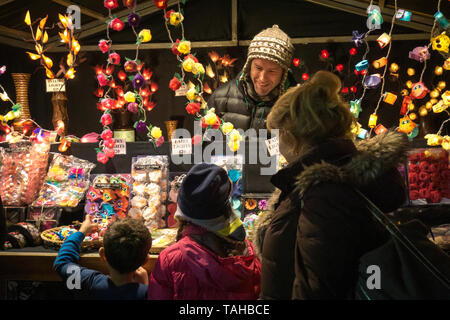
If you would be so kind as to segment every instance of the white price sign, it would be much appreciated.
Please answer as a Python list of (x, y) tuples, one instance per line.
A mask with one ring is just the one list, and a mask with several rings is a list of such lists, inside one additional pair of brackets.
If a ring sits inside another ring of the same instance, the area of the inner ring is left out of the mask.
[(172, 153), (173, 155), (177, 155), (192, 154), (192, 141), (189, 137), (185, 139), (172, 139), (171, 141), (172, 149)]
[(116, 138), (114, 147), (115, 155), (125, 155), (126, 153), (126, 140), (122, 138)]
[(265, 141), (270, 157), (271, 156), (279, 155), (279, 142), (278, 137), (274, 137)]
[(175, 96), (185, 96), (188, 90), (188, 88), (186, 84), (185, 84), (180, 87), (180, 88), (175, 91)]
[(65, 92), (65, 81), (62, 79), (46, 79), (46, 92)]

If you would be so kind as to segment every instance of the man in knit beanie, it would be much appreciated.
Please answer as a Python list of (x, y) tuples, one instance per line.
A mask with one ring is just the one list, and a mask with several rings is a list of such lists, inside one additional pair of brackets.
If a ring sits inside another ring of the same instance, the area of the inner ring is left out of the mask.
[(265, 129), (266, 118), (271, 108), (275, 102), (289, 86), (295, 85), (293, 77), (289, 77), (289, 68), (294, 52), (294, 48), (288, 35), (275, 25), (258, 33), (252, 40), (249, 46), (246, 63), (237, 78), (218, 88), (211, 96), (208, 101), (208, 108), (215, 108), (216, 114), (220, 115), (224, 122), (231, 122), (235, 128), (246, 130), (250, 128), (259, 129)]

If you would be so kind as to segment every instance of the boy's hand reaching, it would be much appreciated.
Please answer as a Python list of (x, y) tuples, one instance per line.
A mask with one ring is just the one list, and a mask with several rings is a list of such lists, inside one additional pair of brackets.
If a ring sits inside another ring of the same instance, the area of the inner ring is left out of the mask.
[(85, 234), (86, 235), (88, 235), (95, 231), (98, 227), (99, 226), (98, 223), (94, 223), (92, 220), (92, 216), (88, 214), (86, 214), (85, 219), (82, 224), (79, 230), (81, 232)]
[(135, 271), (134, 276), (134, 282), (143, 284), (148, 285), (149, 281), (148, 280), (148, 274), (145, 268), (141, 267), (140, 267)]

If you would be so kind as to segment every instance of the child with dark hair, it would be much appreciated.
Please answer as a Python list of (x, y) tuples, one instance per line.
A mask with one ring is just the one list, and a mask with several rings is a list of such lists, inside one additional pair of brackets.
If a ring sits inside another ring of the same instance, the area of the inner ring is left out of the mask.
[(98, 271), (79, 266), (78, 261), (81, 244), (85, 236), (91, 233), (98, 225), (93, 223), (91, 215), (87, 215), (79, 231), (69, 236), (63, 244), (55, 261), (53, 267), (65, 281), (77, 272), (79, 276), (80, 288), (87, 298), (106, 300), (113, 300), (117, 299), (126, 300), (141, 300), (146, 298), (148, 286), (148, 273), (142, 266), (148, 261), (148, 255), (152, 242), (151, 235), (141, 220), (128, 218), (117, 220), (110, 225), (104, 234), (103, 245), (99, 250), (100, 257), (107, 265), (110, 272), (109, 276), (103, 274)]
[(150, 276), (148, 296), (150, 300), (199, 300), (257, 299), (260, 291), (260, 285), (261, 265), (252, 244), (246, 239), (246, 234), (241, 221), (232, 210), (230, 203), (230, 196), (232, 189), (232, 184), (225, 170), (213, 164), (200, 163), (194, 166), (186, 175), (179, 190), (177, 202), (178, 206), (175, 216), (179, 223), (177, 242), (161, 252)]

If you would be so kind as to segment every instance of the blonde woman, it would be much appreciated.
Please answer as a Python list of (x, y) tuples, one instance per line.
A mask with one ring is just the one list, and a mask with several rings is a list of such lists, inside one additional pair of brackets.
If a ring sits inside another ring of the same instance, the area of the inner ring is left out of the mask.
[(342, 84), (337, 76), (327, 71), (320, 71), (300, 87), (291, 88), (277, 101), (267, 118), (267, 128), (280, 130), (280, 151), (290, 164), (272, 177), (271, 181), (276, 187), (270, 211), (258, 221), (255, 239), (261, 258), (262, 268), (261, 299), (351, 299), (356, 282), (358, 259), (362, 254), (382, 244), (386, 239), (385, 232), (364, 208), (364, 203), (351, 188), (356, 187), (366, 195), (385, 212), (393, 211), (405, 201), (405, 185), (396, 167), (405, 158), (409, 144), (405, 135), (395, 132), (389, 132), (355, 144), (351, 132), (354, 119), (347, 104), (338, 95)]

